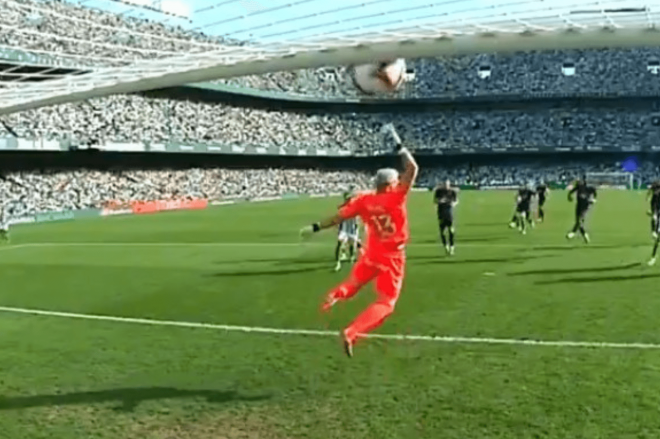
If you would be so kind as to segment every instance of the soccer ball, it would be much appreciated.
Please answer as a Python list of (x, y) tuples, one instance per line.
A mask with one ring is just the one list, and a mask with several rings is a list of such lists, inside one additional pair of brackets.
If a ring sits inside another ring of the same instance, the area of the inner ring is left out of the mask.
[(397, 60), (370, 64), (358, 65), (353, 68), (353, 81), (356, 87), (362, 92), (366, 94), (391, 93), (397, 90), (403, 83), (405, 79), (406, 67), (405, 59), (395, 59)]

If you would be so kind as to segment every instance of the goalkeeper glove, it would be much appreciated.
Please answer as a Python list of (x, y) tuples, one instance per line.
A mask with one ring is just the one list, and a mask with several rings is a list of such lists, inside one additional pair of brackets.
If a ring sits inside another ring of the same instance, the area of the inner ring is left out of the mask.
[(320, 231), (320, 226), (317, 222), (313, 224), (308, 226), (303, 227), (300, 231), (300, 234), (303, 239), (308, 239), (311, 235)]

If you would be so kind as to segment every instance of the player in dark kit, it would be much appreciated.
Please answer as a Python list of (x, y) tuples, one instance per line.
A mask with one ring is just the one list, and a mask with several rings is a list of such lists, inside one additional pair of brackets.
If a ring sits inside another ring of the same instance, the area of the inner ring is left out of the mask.
[(516, 197), (514, 209), (514, 212), (511, 219), (509, 223), (509, 227), (512, 229), (520, 227), (519, 226), (519, 218), (517, 212), (517, 197)]
[(537, 218), (540, 222), (544, 222), (545, 214), (543, 207), (545, 203), (550, 191), (548, 187), (544, 182), (540, 182), (536, 187), (537, 203)]
[(533, 220), (531, 214), (531, 206), (534, 195), (535, 197), (535, 192), (528, 186), (522, 186), (518, 191), (516, 198), (516, 210), (515, 217), (518, 228), (522, 234), (526, 234), (528, 224), (533, 227)]
[(573, 228), (567, 235), (567, 239), (572, 239), (577, 231), (579, 230), (586, 244), (590, 241), (589, 236), (584, 227), (586, 216), (591, 206), (596, 202), (597, 192), (595, 188), (587, 184), (586, 177), (583, 176), (582, 179), (575, 183), (568, 193), (568, 198), (569, 202), (573, 202), (573, 195), (577, 194), (575, 217), (575, 223)]
[[(455, 232), (454, 225), (453, 209), (458, 203), (458, 198), (456, 189), (452, 188), (449, 179), (442, 185), (438, 185), (434, 191), (434, 202), (437, 206), (437, 212), (441, 241), (448, 255), (454, 255)], [(448, 240), (445, 234), (446, 230), (448, 235)]]
[(650, 199), (650, 209), (648, 213), (651, 217), (651, 223), (652, 235), (655, 239), (655, 240), (652, 252), (652, 256), (648, 263), (649, 267), (656, 263), (657, 253), (660, 242), (660, 181), (655, 181), (650, 186), (647, 193), (647, 200)]
[(650, 200), (650, 209), (648, 213), (651, 218), (651, 230), (653, 238), (658, 238), (658, 225), (660, 206), (660, 181), (657, 180), (652, 183), (649, 188), (647, 192), (647, 200), (651, 199)]
[(656, 236), (652, 252), (652, 256), (650, 260), (648, 261), (648, 265), (651, 266), (655, 264), (656, 262), (657, 253), (660, 242), (660, 238), (656, 230), (655, 235)]

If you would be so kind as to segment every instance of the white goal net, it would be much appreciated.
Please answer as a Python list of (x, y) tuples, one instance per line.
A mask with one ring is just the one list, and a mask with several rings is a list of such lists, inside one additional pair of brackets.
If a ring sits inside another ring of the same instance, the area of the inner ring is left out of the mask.
[[(197, 38), (186, 32), (177, 37), (157, 32), (146, 32), (85, 13), (82, 8), (73, 13), (62, 6), (65, 2), (39, 2), (35, 0), (0, 0), (0, 32), (9, 36), (0, 42), (0, 53), (9, 54), (18, 50), (30, 52), (18, 64), (0, 72), (0, 114), (114, 94), (134, 92), (230, 77), (326, 66), (347, 65), (397, 57), (410, 58), (445, 56), (486, 52), (660, 46), (660, 33), (656, 28), (660, 15), (660, 6), (651, 2), (649, 6), (626, 0), (597, 1), (589, 0), (443, 0), (367, 0), (363, 1), (291, 0), (248, 1), (244, 0), (226, 0), (192, 13), (218, 17), (198, 30)], [(38, 59), (51, 61), (52, 68), (31, 69), (31, 60)], [(198, 36), (212, 29), (223, 39)], [(80, 29), (95, 29), (92, 37)]]
[(624, 189), (634, 189), (634, 174), (626, 172), (604, 172), (602, 173), (588, 173), (586, 174), (589, 184), (603, 188)]

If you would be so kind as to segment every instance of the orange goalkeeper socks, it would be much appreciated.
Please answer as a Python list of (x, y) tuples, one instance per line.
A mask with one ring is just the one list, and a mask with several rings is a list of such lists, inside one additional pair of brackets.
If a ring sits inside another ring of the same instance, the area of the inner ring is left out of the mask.
[(379, 302), (376, 302), (371, 305), (363, 312), (348, 326), (344, 332), (345, 335), (348, 340), (353, 343), (355, 342), (359, 334), (365, 334), (381, 325), (388, 316), (393, 312), (393, 308), (391, 305)]

